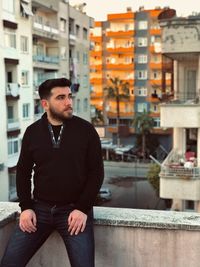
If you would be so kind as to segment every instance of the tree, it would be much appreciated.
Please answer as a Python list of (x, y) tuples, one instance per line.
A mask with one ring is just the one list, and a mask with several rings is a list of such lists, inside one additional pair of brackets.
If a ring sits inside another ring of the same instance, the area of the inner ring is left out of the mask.
[(149, 112), (144, 111), (143, 113), (139, 113), (135, 116), (133, 121), (133, 125), (138, 133), (142, 136), (142, 152), (143, 158), (145, 158), (146, 152), (146, 137), (150, 132), (154, 125), (154, 121), (152, 117), (150, 117)]
[(116, 108), (117, 116), (116, 120), (117, 132), (117, 144), (119, 147), (120, 143), (119, 129), (120, 121), (120, 102), (124, 99), (129, 99), (130, 95), (129, 90), (129, 83), (119, 79), (119, 77), (109, 78), (108, 86), (104, 88), (105, 96), (106, 97), (109, 99), (114, 99), (116, 103)]
[(103, 125), (104, 124), (104, 120), (103, 116), (102, 111), (96, 108), (95, 109), (95, 115), (92, 119), (92, 124), (95, 125)]

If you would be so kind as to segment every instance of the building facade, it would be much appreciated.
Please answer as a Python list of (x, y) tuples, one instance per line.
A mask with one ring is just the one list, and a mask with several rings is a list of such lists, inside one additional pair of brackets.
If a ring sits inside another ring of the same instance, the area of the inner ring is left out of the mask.
[(95, 28), (91, 30), (91, 40), (93, 43), (93, 48), (90, 53), (91, 63), (91, 77), (90, 81), (91, 85), (91, 104), (98, 110), (102, 111), (107, 130), (114, 135), (117, 133), (116, 120), (116, 101), (109, 99), (105, 99), (105, 94), (103, 89), (108, 85), (110, 78), (117, 77), (121, 80), (129, 83), (129, 97), (120, 101), (120, 125), (126, 127), (125, 135), (127, 136), (135, 134), (132, 125), (134, 116), (139, 112), (147, 111), (154, 120), (154, 126), (153, 133), (165, 144), (167, 149), (170, 147), (170, 131), (163, 131), (160, 126), (160, 112), (159, 105), (162, 99), (163, 82), (166, 86), (166, 91), (171, 91), (171, 86), (172, 76), (169, 70), (165, 76), (163, 61), (161, 53), (161, 30), (158, 21), (158, 15), (164, 10), (160, 8), (156, 8), (153, 10), (145, 10), (142, 6), (138, 11), (134, 12), (128, 7), (126, 13), (114, 14), (108, 14), (107, 21), (101, 22), (96, 22)]
[[(0, 4), (0, 37), (2, 41), (0, 48), (0, 69), (2, 74), (0, 96), (1, 123), (0, 124), (0, 201), (13, 201), (17, 199), (16, 190), (16, 165), (18, 160), (21, 142), (26, 127), (42, 116), (43, 112), (40, 103), (38, 92), (38, 86), (47, 79), (62, 77), (70, 78), (73, 84), (72, 86), (73, 98), (75, 108), (74, 113), (83, 118), (90, 121), (90, 109), (89, 66), (88, 54), (90, 42), (88, 32), (94, 21), (79, 9), (70, 6), (67, 0), (58, 1), (52, 0), (48, 1), (44, 0), (2, 0)], [(75, 28), (79, 32), (79, 36), (75, 37)], [(79, 54), (80, 62), (75, 62)]]
[(161, 127), (173, 128), (173, 149), (162, 165), (160, 176), (160, 197), (165, 198), (173, 199), (172, 209), (179, 210), (191, 210), (200, 211), (200, 134), (200, 122), (199, 118), (200, 106), (199, 98), (200, 94), (200, 16), (190, 16), (187, 18), (180, 18), (174, 17), (167, 19), (164, 13), (160, 20), (160, 24), (163, 30), (163, 34), (162, 51), (163, 55), (173, 60), (174, 72), (174, 96), (161, 105)]

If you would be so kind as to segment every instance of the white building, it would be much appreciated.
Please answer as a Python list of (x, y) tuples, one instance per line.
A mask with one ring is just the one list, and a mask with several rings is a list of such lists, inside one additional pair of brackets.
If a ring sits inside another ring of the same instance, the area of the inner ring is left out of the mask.
[(160, 23), (163, 30), (163, 36), (162, 51), (163, 55), (172, 60), (174, 65), (174, 95), (169, 97), (169, 101), (161, 105), (161, 127), (168, 128), (173, 128), (173, 149), (162, 165), (160, 176), (160, 197), (165, 198), (173, 199), (172, 209), (183, 210), (193, 210), (200, 211), (200, 16), (191, 16), (187, 18), (182, 18), (162, 19)]
[[(12, 201), (16, 200), (16, 166), (21, 145), (21, 141), (26, 127), (42, 116), (43, 111), (41, 107), (38, 92), (38, 88), (39, 84), (47, 79), (61, 77), (71, 78), (73, 83), (80, 84), (78, 91), (73, 92), (75, 108), (75, 114), (88, 120), (90, 119), (89, 66), (88, 58), (89, 50), (89, 39), (88, 35), (89, 29), (92, 26), (93, 20), (81, 11), (69, 6), (68, 1), (44, 0), (2, 0), (0, 3), (0, 38), (1, 42), (0, 49), (0, 68), (2, 76), (0, 80), (0, 109), (1, 113), (0, 132), (0, 201)], [(78, 54), (80, 60), (78, 63)]]

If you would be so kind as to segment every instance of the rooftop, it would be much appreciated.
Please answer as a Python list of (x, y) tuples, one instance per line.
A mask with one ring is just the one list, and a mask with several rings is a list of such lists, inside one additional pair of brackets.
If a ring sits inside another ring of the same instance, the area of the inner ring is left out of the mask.
[[(145, 210), (140, 210), (120, 208), (94, 207), (95, 221), (96, 263), (96, 267), (110, 266), (117, 267), (180, 267), (184, 266), (195, 267), (199, 266), (200, 258), (199, 248), (200, 240), (200, 214), (196, 213), (169, 211)], [(69, 266), (65, 249), (61, 239), (57, 233), (53, 233), (47, 241), (29, 263), (28, 267), (40, 266), (57, 267)], [(6, 203), (0, 202), (0, 259), (2, 255), (9, 237), (14, 225), (19, 208), (17, 203)]]

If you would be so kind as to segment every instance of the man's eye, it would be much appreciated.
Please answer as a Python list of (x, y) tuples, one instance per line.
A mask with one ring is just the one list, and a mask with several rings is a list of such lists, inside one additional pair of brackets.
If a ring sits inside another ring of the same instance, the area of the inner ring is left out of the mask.
[(62, 100), (64, 99), (64, 96), (58, 96), (57, 99)]

